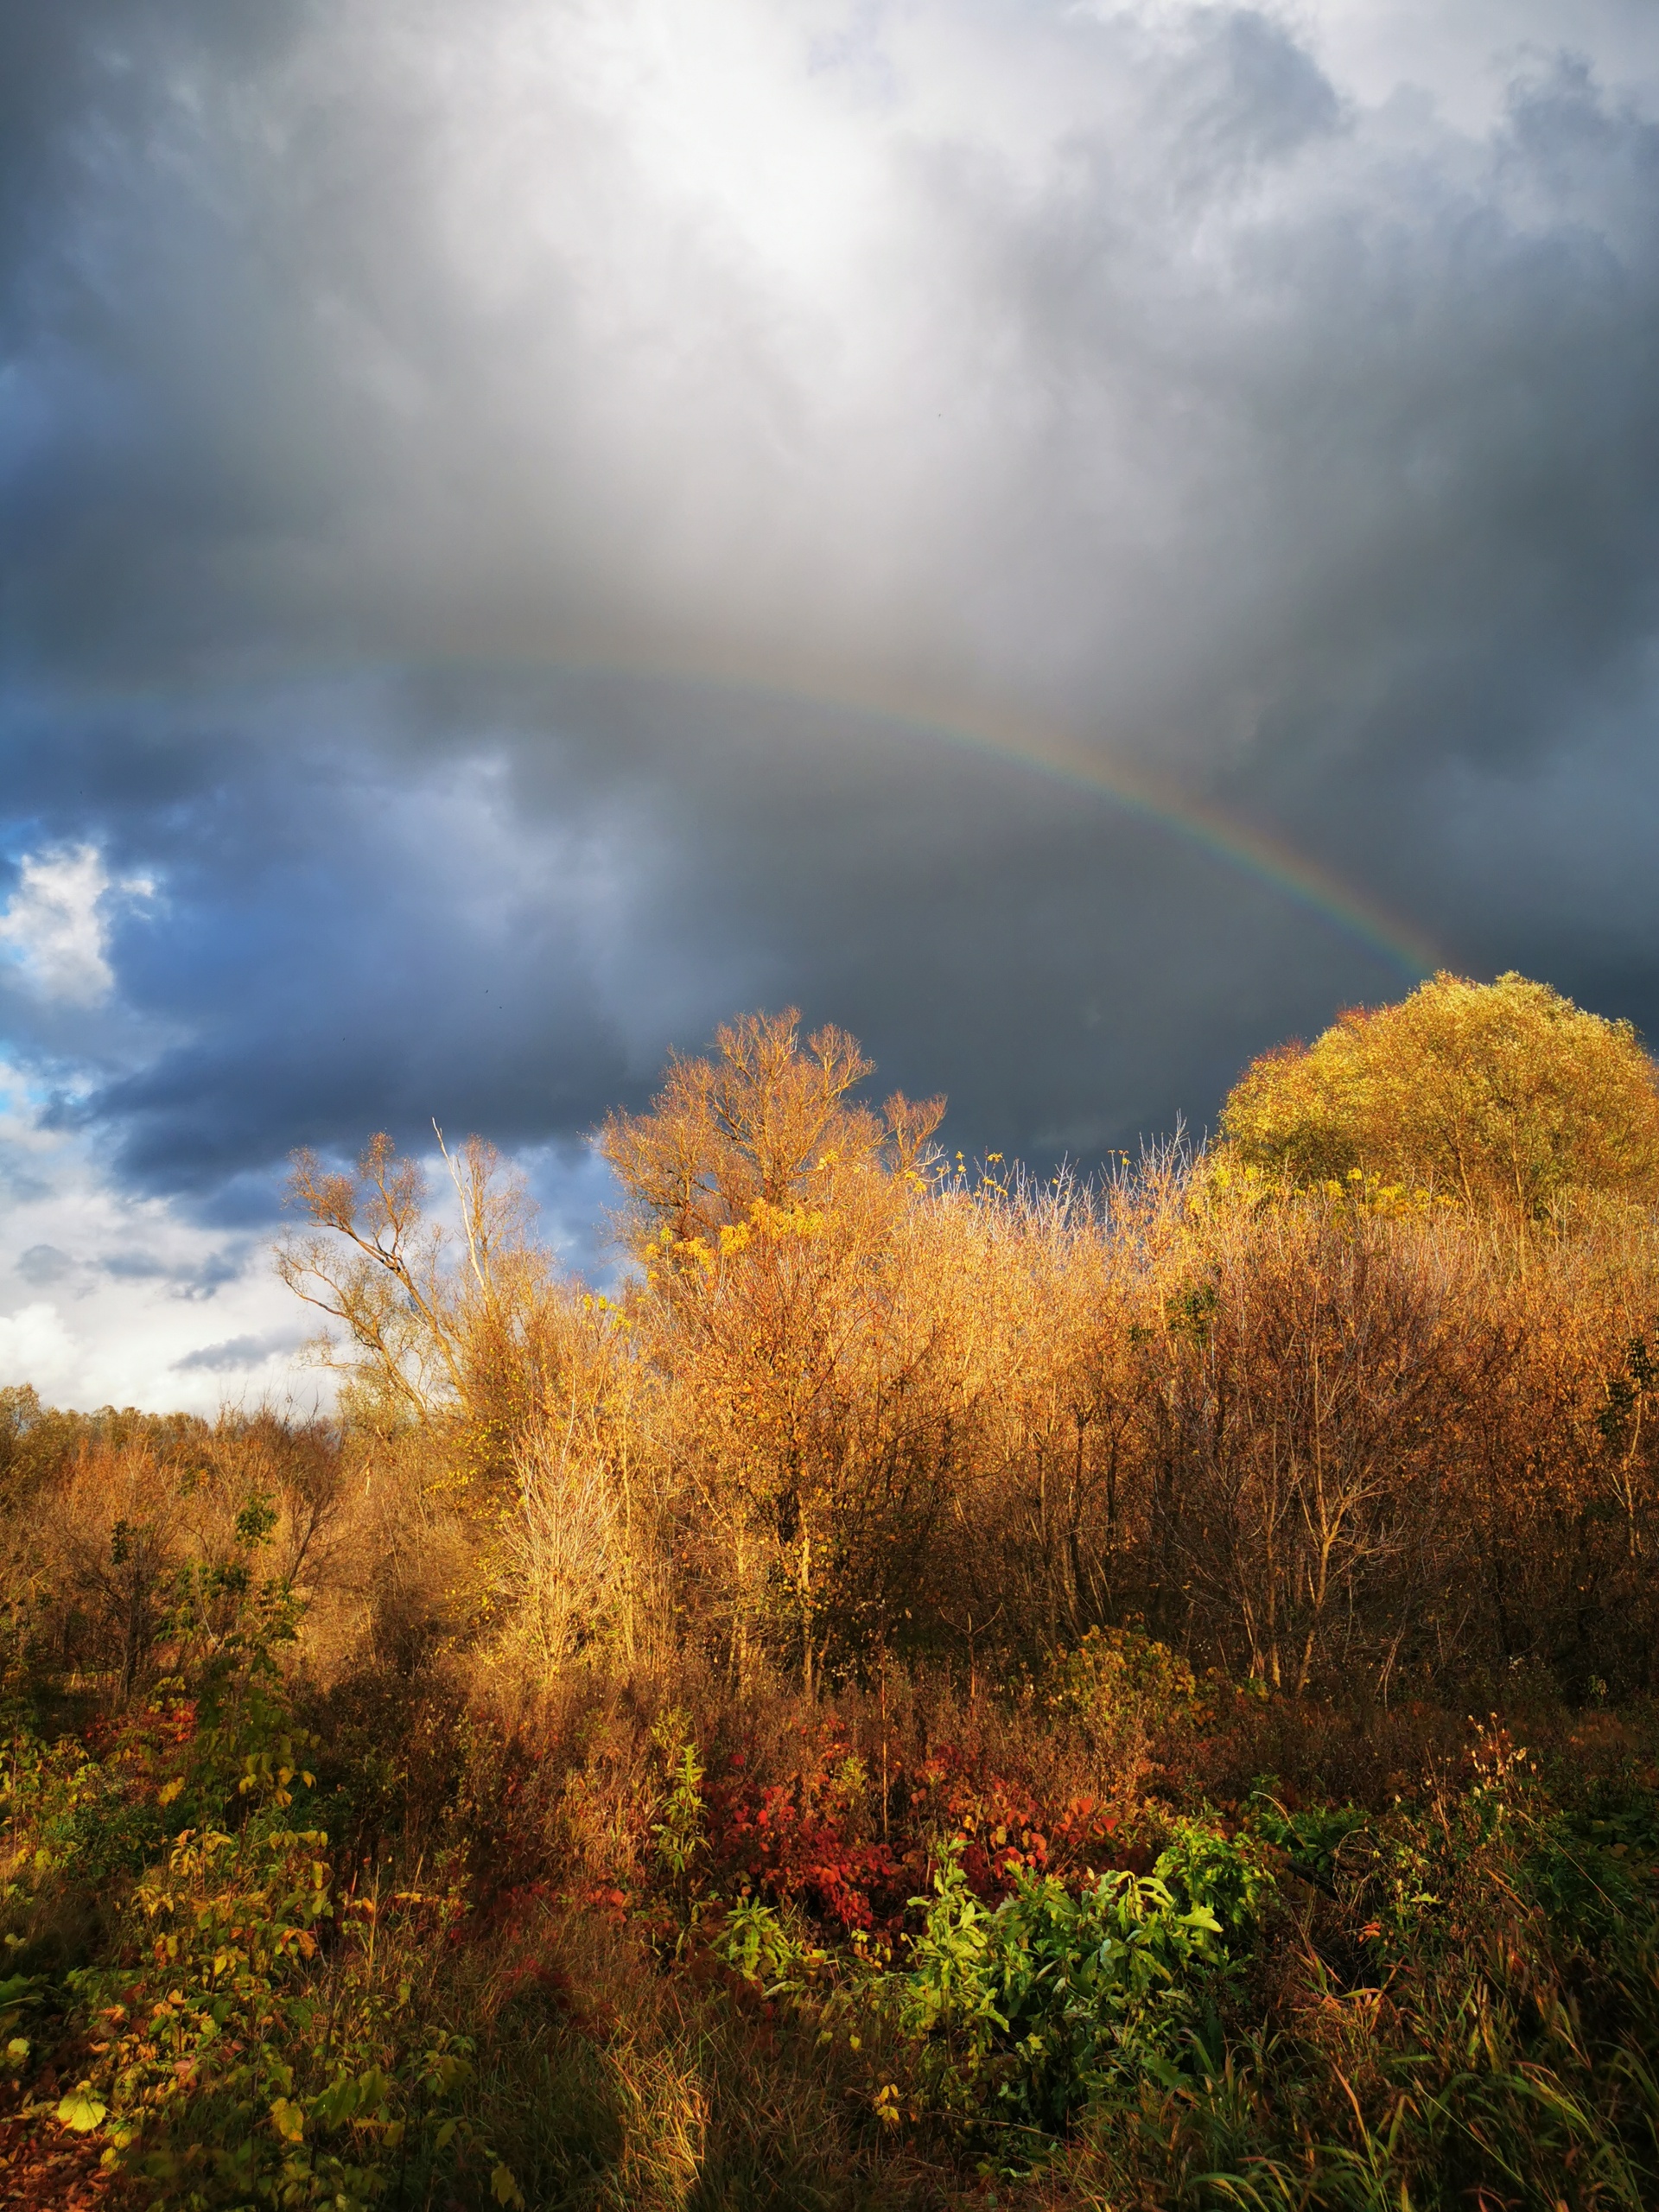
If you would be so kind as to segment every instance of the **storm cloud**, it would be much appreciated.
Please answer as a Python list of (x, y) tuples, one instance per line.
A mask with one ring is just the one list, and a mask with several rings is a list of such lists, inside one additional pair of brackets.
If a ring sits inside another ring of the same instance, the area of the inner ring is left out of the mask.
[[(289, 1150), (478, 1127), (521, 1154), (569, 1220), (603, 1196), (582, 1133), (731, 1012), (791, 1001), (862, 1036), (888, 1082), (951, 1094), (953, 1142), (1085, 1162), (1185, 1120), (1200, 1128), (1249, 1053), (1408, 985), (1414, 943), (1478, 975), (1515, 964), (1659, 1033), (1656, 613), (1659, 537), (1659, 28), (1644, 0), (1434, 8), (1352, 0), (1286, 10), (851, 0), (23, 0), (0, 24), (0, 734), (5, 764), (0, 1001), (14, 1082), (9, 1173), (29, 1219), (15, 1305), (99, 1274), (48, 1202), (73, 1183), (176, 1223), (172, 1282), (253, 1250)], [(167, 1365), (208, 1382), (225, 1348), (277, 1344), (281, 1326), (250, 1303), (247, 1333), (185, 1346)], [(1298, 899), (1296, 854), (1353, 893)], [(1111, 798), (1154, 778), (1166, 818)]]

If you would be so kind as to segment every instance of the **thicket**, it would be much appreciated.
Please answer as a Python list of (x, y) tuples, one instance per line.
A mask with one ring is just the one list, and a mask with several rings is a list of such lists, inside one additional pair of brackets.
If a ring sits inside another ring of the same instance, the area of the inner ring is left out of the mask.
[[(869, 1066), (848, 1037), (757, 1016), (671, 1068), (649, 1112), (612, 1117), (598, 1140), (622, 1187), (623, 1287), (601, 1296), (551, 1264), (514, 1177), (476, 1140), (449, 1156), (447, 1203), (381, 1138), (350, 1173), (302, 1155), (282, 1271), (328, 1318), (340, 1412), (327, 1422), (52, 1414), (22, 1389), (0, 1396), (7, 1751), (0, 2031), (14, 2085), (0, 2149), (16, 2201), (245, 2204), (1637, 2206), (1659, 2200), (1659, 1827), (1653, 1548), (1659, 1533), (1659, 1248), (1638, 1160), (1655, 1096), (1632, 1038), (1512, 977), (1480, 990), (1442, 977), (1389, 1015), (1346, 1019), (1343, 1095), (1290, 1054), (1248, 1072), (1209, 1153), (1161, 1152), (1103, 1183), (1033, 1179), (939, 1149), (942, 1102), (860, 1103)], [(1391, 1037), (1420, 1098), (1478, 1097), (1452, 1150), (1378, 1151)], [(1547, 1092), (1549, 1175), (1477, 1174), (1470, 1161), (1515, 1159)], [(1280, 1141), (1317, 1093), (1325, 1152)]]

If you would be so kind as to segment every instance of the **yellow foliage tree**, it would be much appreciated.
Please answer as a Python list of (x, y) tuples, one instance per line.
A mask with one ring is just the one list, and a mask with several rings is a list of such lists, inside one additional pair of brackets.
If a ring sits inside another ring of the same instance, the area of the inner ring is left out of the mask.
[(628, 1197), (627, 1239), (647, 1271), (634, 1311), (679, 1414), (678, 1459), (690, 1478), (699, 1524), (724, 1550), (733, 1661), (742, 1669), (753, 1618), (783, 1611), (810, 1691), (832, 1593), (847, 1586), (850, 1558), (873, 1550), (871, 1529), (912, 1522), (926, 1510), (914, 1493), (928, 1489), (914, 1438), (918, 1377), (938, 1332), (910, 1313), (898, 1251), (901, 1221), (923, 1187), (944, 1101), (916, 1104), (894, 1093), (880, 1118), (849, 1096), (872, 1068), (847, 1034), (829, 1027), (802, 1040), (796, 1011), (721, 1027), (712, 1058), (675, 1057), (648, 1113), (610, 1117), (598, 1141)]
[(714, 1058), (671, 1055), (663, 1087), (645, 1115), (613, 1114), (604, 1123), (597, 1143), (630, 1198), (629, 1242), (640, 1257), (672, 1247), (692, 1257), (711, 1254), (723, 1232), (791, 1209), (837, 1205), (853, 1182), (891, 1170), (911, 1175), (944, 1116), (943, 1098), (916, 1104), (895, 1092), (880, 1118), (849, 1096), (874, 1069), (852, 1038), (830, 1025), (801, 1040), (798, 1013), (792, 1007), (778, 1015), (753, 1014), (718, 1029)]
[(1243, 1162), (1304, 1186), (1362, 1175), (1413, 1188), (1427, 1188), (1469, 1205), (1537, 1220), (1573, 1192), (1602, 1192), (1644, 1201), (1659, 1193), (1659, 1074), (1629, 1024), (1589, 1014), (1549, 987), (1508, 972), (1487, 986), (1441, 972), (1396, 1005), (1345, 1013), (1309, 1047), (1291, 1045), (1255, 1060), (1228, 1097), (1220, 1120), (1223, 1140)]

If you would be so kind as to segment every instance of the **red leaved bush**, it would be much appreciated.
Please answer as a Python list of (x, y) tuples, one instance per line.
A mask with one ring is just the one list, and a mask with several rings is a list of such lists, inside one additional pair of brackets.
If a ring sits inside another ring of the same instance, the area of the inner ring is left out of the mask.
[(1106, 1866), (1145, 1867), (1147, 1852), (1116, 1840), (1116, 1820), (1095, 1796), (1074, 1796), (1062, 1804), (1045, 1806), (1029, 1786), (994, 1770), (963, 1745), (938, 1745), (913, 1768), (890, 1773), (886, 1800), (831, 1726), (810, 1740), (804, 1728), (802, 1765), (786, 1781), (766, 1783), (751, 1772), (749, 1750), (734, 1751), (704, 1788), (711, 1866), (715, 1887), (747, 1885), (776, 1903), (794, 1902), (825, 1925), (893, 1934), (910, 1899), (924, 1888), (933, 1853), (948, 1839), (961, 1844), (963, 1870), (976, 1893), (992, 1904), (1010, 1892), (1022, 1870), (1072, 1879)]
[(747, 1883), (776, 1902), (796, 1901), (822, 1921), (866, 1931), (895, 1925), (924, 1869), (914, 1850), (895, 1852), (888, 1838), (871, 1834), (872, 1819), (880, 1821), (880, 1808), (871, 1806), (862, 1763), (847, 1756), (844, 1743), (826, 1730), (807, 1751), (801, 1770), (787, 1783), (765, 1784), (749, 1773), (749, 1751), (740, 1750), (728, 1757), (724, 1775), (709, 1783), (705, 1793), (710, 1853), (718, 1881)]

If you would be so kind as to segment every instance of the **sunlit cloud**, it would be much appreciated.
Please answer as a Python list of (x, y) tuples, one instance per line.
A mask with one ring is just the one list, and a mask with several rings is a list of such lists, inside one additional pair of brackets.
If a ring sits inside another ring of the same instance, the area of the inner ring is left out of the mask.
[(111, 902), (150, 898), (156, 887), (148, 877), (137, 876), (112, 882), (99, 849), (90, 844), (74, 849), (25, 855), (21, 862), (17, 886), (0, 918), (0, 955), (18, 971), (28, 989), (41, 998), (80, 1007), (97, 1007), (108, 997), (115, 981), (107, 957)]
[[(267, 1238), (194, 1224), (164, 1198), (138, 1197), (122, 1188), (86, 1136), (50, 1128), (33, 1082), (0, 1065), (0, 1190), (7, 1233), (0, 1249), (0, 1387), (30, 1382), (47, 1398), (83, 1406), (109, 1402), (213, 1413), (226, 1396), (268, 1395), (309, 1406), (318, 1396), (317, 1379), (296, 1368), (292, 1355), (306, 1331), (296, 1324), (292, 1299), (271, 1274)], [(259, 1357), (231, 1370), (215, 1357), (191, 1360), (231, 1341), (260, 1344)]]

